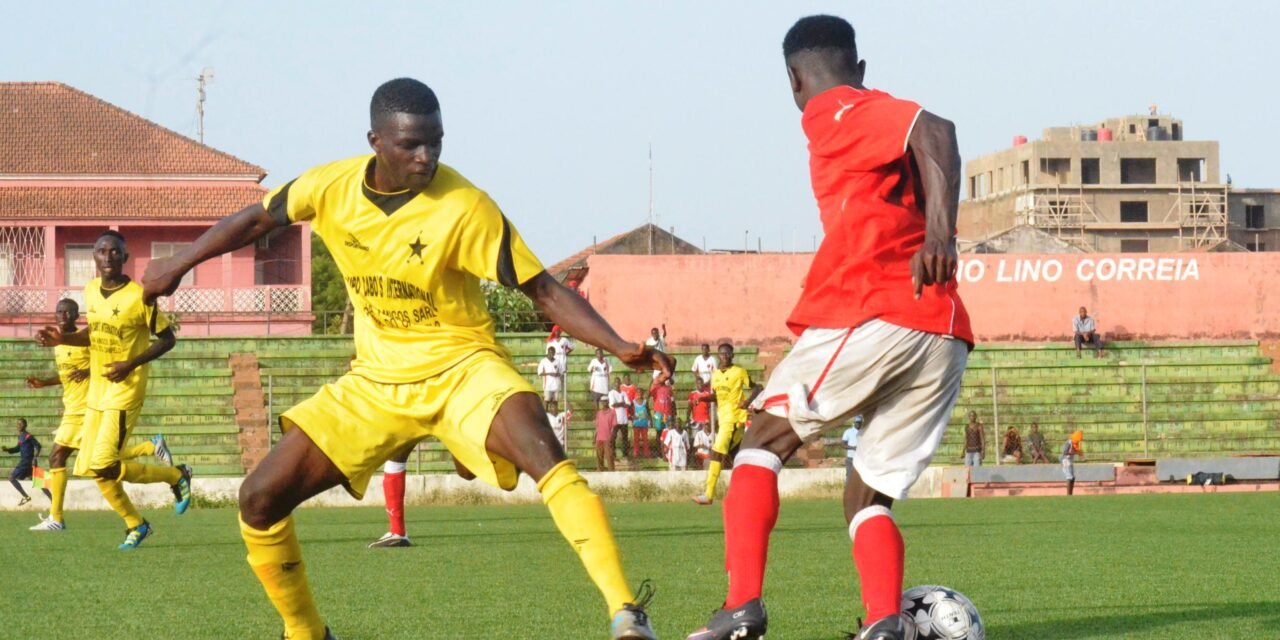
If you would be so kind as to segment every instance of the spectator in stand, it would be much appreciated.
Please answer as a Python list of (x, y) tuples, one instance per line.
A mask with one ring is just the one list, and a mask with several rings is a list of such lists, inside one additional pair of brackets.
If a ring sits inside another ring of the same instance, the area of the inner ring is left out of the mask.
[(667, 431), (663, 441), (666, 458), (669, 470), (676, 471), (686, 470), (688, 461), (689, 438), (683, 427), (677, 421), (673, 427)]
[[(562, 373), (567, 371), (567, 359), (569, 355), (575, 348), (572, 340), (564, 335), (559, 326), (555, 324), (552, 328), (549, 336), (547, 340), (547, 345), (556, 347), (557, 353), (556, 357)], [(568, 384), (562, 384), (562, 389), (568, 390)]]
[(710, 391), (709, 382), (698, 380), (695, 390), (691, 391), (688, 397), (688, 404), (686, 421), (695, 435), (701, 430), (702, 425), (711, 426), (711, 413), (713, 406), (714, 394)]
[(864, 417), (859, 415), (854, 418), (853, 424), (842, 434), (842, 440), (845, 444), (846, 452), (845, 460), (846, 474), (846, 481), (852, 474), (853, 466), (857, 445), (859, 433), (864, 423)]
[(1046, 453), (1046, 444), (1044, 436), (1039, 430), (1038, 422), (1032, 422), (1027, 438), (1029, 446), (1033, 464), (1038, 462), (1049, 463)]
[(650, 393), (655, 431), (660, 432), (674, 424), (674, 392), (670, 379), (660, 377), (650, 388)]
[(981, 466), (985, 451), (985, 435), (983, 423), (977, 419), (976, 412), (971, 410), (968, 414), (968, 422), (965, 431), (964, 465), (971, 467)]
[(711, 456), (711, 449), (713, 441), (710, 424), (704, 421), (699, 430), (695, 432), (693, 442), (694, 458), (698, 461), (699, 469), (705, 469), (707, 462)]
[(1095, 348), (1095, 358), (1101, 358), (1103, 350), (1102, 340), (1096, 329), (1095, 320), (1087, 314), (1086, 308), (1081, 306), (1077, 316), (1073, 318), (1074, 343), (1078, 358), (1082, 357), (1081, 353), (1083, 344), (1088, 343)]
[(622, 447), (615, 452), (615, 459), (618, 451), (623, 458), (629, 454), (629, 418), (631, 406), (630, 399), (621, 390), (621, 379), (615, 376), (612, 389), (608, 395), (609, 406), (615, 411), (614, 444), (616, 448), (619, 434), (622, 440)]
[[(667, 330), (664, 322), (661, 326), (661, 332), (658, 327), (651, 328), (651, 332), (650, 337), (646, 339), (645, 344), (654, 349), (665, 353), (667, 350), (666, 342)], [(655, 379), (660, 375), (660, 371), (655, 369), (652, 374)]]
[(545, 408), (548, 420), (562, 449), (567, 453), (568, 449), (567, 444), (567, 432), (569, 421), (571, 416), (571, 412), (567, 410), (563, 412), (559, 411), (557, 400), (547, 400), (545, 403)]
[(616, 415), (614, 410), (610, 408), (607, 400), (603, 399), (597, 401), (595, 445), (596, 465), (597, 471), (615, 471), (615, 456), (613, 444), (613, 435), (616, 423)]
[[(699, 381), (706, 384), (709, 390), (712, 376), (719, 367), (719, 361), (716, 355), (711, 353), (709, 344), (703, 343), (701, 346), (701, 354), (695, 358), (691, 369)], [(712, 400), (710, 406), (709, 416), (714, 432), (716, 415), (716, 406), (714, 403), (714, 395), (712, 395)], [(696, 426), (691, 428), (696, 430)]]
[(1074, 462), (1078, 457), (1082, 462), (1084, 454), (1082, 447), (1082, 443), (1084, 435), (1082, 431), (1078, 430), (1073, 432), (1064, 446), (1061, 456), (1061, 461), (1063, 472), (1067, 482), (1067, 496), (1073, 495), (1075, 481)]
[(649, 434), (651, 410), (643, 389), (635, 389), (633, 385), (633, 391), (636, 395), (633, 400), (631, 408), (632, 422), (632, 433), (631, 454), (633, 459), (642, 456), (646, 458), (651, 457)]
[(1010, 426), (1004, 436), (1001, 449), (1002, 462), (1010, 464), (1021, 464), (1023, 459), (1024, 452), (1023, 450), (1022, 439), (1016, 427)]
[(612, 366), (605, 357), (602, 349), (597, 348), (595, 358), (588, 364), (590, 390), (592, 394), (593, 402), (598, 402), (609, 395), (609, 378), (612, 372)]
[[(629, 402), (634, 404), (638, 396), (638, 388), (632, 381), (630, 373), (624, 373), (622, 379), (622, 383), (619, 388), (627, 397)], [(634, 416), (634, 413), (629, 414)]]
[(543, 396), (544, 402), (558, 402), (561, 398), (563, 386), (563, 377), (564, 371), (560, 364), (557, 355), (557, 347), (548, 345), (546, 357), (539, 362), (537, 373), (542, 379), (544, 392)]

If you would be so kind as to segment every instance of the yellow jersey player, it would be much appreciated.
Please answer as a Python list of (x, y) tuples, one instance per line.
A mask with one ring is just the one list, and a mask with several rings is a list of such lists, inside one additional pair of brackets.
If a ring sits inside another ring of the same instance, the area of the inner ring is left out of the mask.
[(83, 292), (89, 325), (83, 330), (65, 334), (59, 326), (46, 327), (37, 334), (37, 341), (44, 346), (88, 346), (90, 351), (88, 400), (81, 432), (81, 449), (74, 470), (75, 475), (93, 477), (106, 501), (125, 521), (128, 530), (120, 550), (136, 549), (152, 532), (152, 526), (141, 516), (124, 489), (124, 483), (167, 483), (175, 494), (175, 509), (180, 516), (191, 504), (189, 468), (152, 465), (127, 461), (121, 451), (132, 432), (144, 402), (150, 362), (168, 352), (177, 341), (165, 315), (156, 308), (153, 297), (144, 296), (142, 287), (122, 271), (129, 257), (124, 237), (116, 231), (105, 231), (94, 244), (93, 255), (99, 277), (90, 281)]
[[(33, 531), (61, 531), (65, 529), (63, 506), (67, 484), (66, 459), (81, 446), (81, 433), (89, 390), (89, 347), (60, 345), (53, 348), (58, 374), (44, 379), (33, 377), (26, 379), (27, 387), (33, 389), (62, 385), (63, 412), (60, 424), (54, 435), (54, 444), (50, 456), (46, 485), (51, 501), (50, 514), (29, 529)], [(121, 457), (125, 460), (153, 454), (167, 464), (172, 462), (163, 435), (158, 435), (123, 451)], [(68, 298), (59, 301), (55, 308), (55, 318), (62, 334), (70, 334), (78, 331), (79, 305), (75, 300)]]
[[(671, 370), (672, 359), (659, 352), (620, 338), (583, 298), (551, 278), (489, 195), (439, 160), (444, 132), (436, 93), (419, 81), (402, 77), (381, 85), (373, 94), (367, 139), (374, 153), (316, 167), (269, 193), (263, 202), (227, 217), (176, 256), (152, 262), (143, 281), (148, 294), (167, 295), (176, 290), (183, 275), (198, 263), (251, 243), (277, 228), (307, 220), (333, 254), (356, 312), (355, 341), (357, 356), (349, 373), (281, 416), (282, 438), (264, 461), (246, 477), (240, 491), (241, 532), (248, 550), (248, 561), (283, 620), (285, 639), (314, 640), (330, 637), (311, 595), (291, 514), (305, 499), (340, 484), (358, 499), (380, 465), (405, 447), (427, 437), (439, 438), (466, 472), (506, 490), (515, 488), (520, 471), (532, 477), (559, 530), (572, 545), (607, 603), (613, 639), (654, 639), (644, 604), (627, 583), (605, 509), (559, 445), (535, 391), (516, 370), (506, 350), (498, 344), (480, 284), (486, 279), (525, 292), (551, 321), (584, 342), (606, 349), (632, 368)], [(513, 629), (493, 635), (527, 636), (525, 630)]]
[(747, 408), (761, 391), (762, 387), (752, 382), (749, 374), (743, 367), (733, 364), (734, 350), (730, 343), (721, 343), (718, 348), (719, 367), (711, 375), (711, 388), (717, 408), (718, 430), (713, 444), (706, 482), (705, 493), (694, 497), (694, 502), (704, 506), (713, 504), (715, 491), (724, 461), (732, 459), (742, 440), (748, 415)]

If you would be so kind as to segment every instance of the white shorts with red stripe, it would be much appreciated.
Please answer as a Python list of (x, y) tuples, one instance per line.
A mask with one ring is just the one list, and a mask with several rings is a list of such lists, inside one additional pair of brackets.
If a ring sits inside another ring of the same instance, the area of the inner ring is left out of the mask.
[(857, 414), (865, 418), (853, 464), (866, 484), (882, 494), (901, 501), (928, 465), (941, 441), (959, 393), (968, 355), (967, 343), (949, 337), (901, 327), (873, 319), (854, 329), (806, 329), (788, 355), (777, 365), (755, 406), (788, 420), (802, 440), (810, 442), (826, 431), (845, 428)]

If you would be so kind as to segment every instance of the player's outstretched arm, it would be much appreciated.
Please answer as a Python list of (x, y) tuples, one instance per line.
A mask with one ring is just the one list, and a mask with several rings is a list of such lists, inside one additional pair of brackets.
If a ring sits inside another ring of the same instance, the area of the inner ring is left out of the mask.
[(48, 378), (38, 378), (33, 376), (26, 378), (26, 387), (30, 389), (37, 389), (49, 386), (57, 386), (61, 384), (60, 378), (56, 375), (54, 375)]
[(178, 254), (171, 257), (152, 260), (148, 265), (142, 280), (145, 302), (152, 303), (158, 297), (171, 295), (176, 291), (183, 276), (201, 262), (248, 245), (276, 229), (290, 224), (287, 218), (273, 217), (259, 202), (221, 220)]
[(583, 297), (567, 288), (544, 271), (520, 285), (520, 289), (549, 320), (577, 339), (611, 353), (635, 370), (657, 369), (670, 376), (674, 366), (674, 360), (669, 356), (640, 344), (624, 340), (614, 330)]
[(35, 337), (37, 344), (44, 347), (53, 347), (61, 345), (83, 347), (90, 346), (88, 327), (86, 327), (72, 333), (64, 333), (59, 326), (50, 325), (38, 331)]
[(953, 278), (959, 265), (955, 238), (960, 186), (961, 164), (954, 124), (927, 111), (921, 111), (908, 139), (908, 145), (916, 160), (925, 197), (926, 235), (924, 247), (910, 260), (916, 297), (920, 297), (923, 286), (946, 283)]

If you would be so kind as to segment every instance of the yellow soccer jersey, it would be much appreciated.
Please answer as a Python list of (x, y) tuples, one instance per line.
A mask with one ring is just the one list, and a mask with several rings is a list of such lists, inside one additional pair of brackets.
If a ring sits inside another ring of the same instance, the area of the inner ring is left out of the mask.
[(744, 398), (744, 394), (752, 385), (748, 372), (740, 366), (734, 365), (727, 368), (719, 369), (712, 373), (711, 388), (716, 393), (717, 411), (721, 424), (727, 421), (736, 424), (745, 424), (747, 417), (747, 411), (739, 407)]
[(70, 379), (71, 372), (90, 368), (90, 348), (66, 345), (59, 345), (54, 348), (55, 361), (57, 365), (59, 379), (63, 390), (62, 400), (64, 407), (64, 413), (82, 413), (86, 406), (89, 383), (87, 378), (77, 382)]
[(372, 171), (374, 156), (366, 155), (316, 167), (266, 195), (263, 204), (274, 217), (286, 215), (290, 221), (310, 221), (312, 228), (324, 241), (343, 276), (355, 313), (356, 358), (352, 363), (352, 373), (377, 382), (399, 384), (429, 379), (478, 351), (487, 350), (509, 355), (497, 342), (480, 283), (483, 278), (514, 288), (543, 271), (543, 267), (490, 197), (443, 163), (429, 187), (421, 192), (378, 193), (368, 186), (366, 175)]
[(130, 410), (140, 408), (145, 397), (149, 365), (138, 366), (123, 382), (113, 383), (104, 376), (110, 363), (129, 360), (138, 356), (150, 346), (150, 337), (170, 327), (167, 317), (154, 306), (143, 303), (143, 288), (132, 280), (119, 289), (108, 292), (102, 291), (100, 278), (95, 278), (86, 285), (84, 295), (90, 341), (89, 408), (100, 410)]

